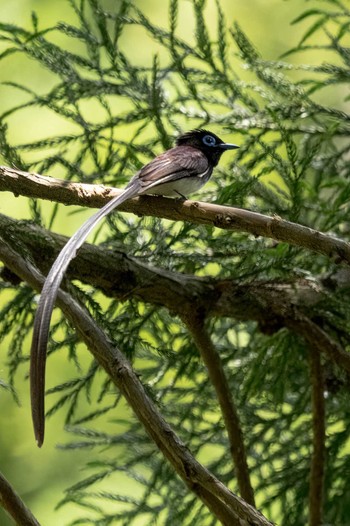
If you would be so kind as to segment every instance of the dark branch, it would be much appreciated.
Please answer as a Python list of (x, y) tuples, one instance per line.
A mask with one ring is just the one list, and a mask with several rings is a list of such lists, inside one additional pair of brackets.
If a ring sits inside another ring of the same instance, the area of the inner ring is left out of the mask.
[[(203, 278), (168, 271), (148, 265), (122, 253), (91, 245), (85, 244), (71, 264), (68, 273), (69, 279), (78, 279), (101, 290), (108, 296), (124, 300), (132, 298), (163, 307), (180, 316), (192, 313), (194, 304), (209, 317), (230, 317), (242, 321), (257, 321), (264, 332), (274, 332), (285, 327), (300, 335), (304, 340), (312, 345), (317, 344), (322, 353), (343, 369), (350, 373), (350, 355), (320, 327), (310, 319), (310, 314), (325, 298), (328, 291), (323, 289), (321, 282), (315, 286), (316, 280), (311, 284), (306, 280), (284, 283), (276, 283), (257, 281), (250, 283), (239, 283), (232, 280), (217, 280), (210, 278)], [(17, 221), (0, 214), (0, 231), (8, 232), (8, 243), (16, 250), (29, 257), (43, 273), (47, 272), (62, 246), (67, 242), (66, 237), (51, 233), (41, 227), (30, 222)], [(338, 296), (348, 294), (347, 278), (332, 282), (333, 287), (338, 286)]]
[(225, 374), (222, 362), (220, 356), (211, 339), (204, 325), (204, 321), (193, 309), (192, 314), (182, 318), (183, 319), (207, 368), (210, 379), (215, 389), (225, 423), (230, 443), (230, 450), (236, 472), (237, 480), (241, 496), (249, 503), (254, 506), (255, 504), (254, 494), (250, 479), (246, 451), (243, 438), (243, 434), (239, 418)]
[(11, 485), (0, 472), (0, 504), (3, 508), (9, 515), (14, 521), (17, 525), (24, 526), (40, 526), (39, 522), (36, 519), (31, 512), (26, 506), (22, 500)]

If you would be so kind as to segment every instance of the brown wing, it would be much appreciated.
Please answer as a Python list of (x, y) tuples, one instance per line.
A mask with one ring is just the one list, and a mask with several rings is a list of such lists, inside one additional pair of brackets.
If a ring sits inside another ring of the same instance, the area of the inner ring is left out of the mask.
[(165, 183), (170, 180), (173, 181), (188, 176), (199, 176), (204, 175), (208, 169), (209, 165), (207, 157), (199, 150), (190, 146), (182, 145), (171, 149), (161, 154), (149, 163), (143, 167), (137, 175), (140, 183), (141, 187), (146, 186), (151, 187), (161, 183)]

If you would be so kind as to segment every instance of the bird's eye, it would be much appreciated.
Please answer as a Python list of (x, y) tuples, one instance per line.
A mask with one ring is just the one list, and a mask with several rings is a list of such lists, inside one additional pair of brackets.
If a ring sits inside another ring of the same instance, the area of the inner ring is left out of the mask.
[(216, 141), (214, 137), (210, 135), (205, 135), (202, 140), (205, 145), (208, 146), (214, 146), (216, 143)]

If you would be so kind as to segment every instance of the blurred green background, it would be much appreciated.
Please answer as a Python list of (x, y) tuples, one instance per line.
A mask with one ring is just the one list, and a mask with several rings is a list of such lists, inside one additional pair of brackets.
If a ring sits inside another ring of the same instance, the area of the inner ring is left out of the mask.
[[(62, 452), (57, 449), (57, 444), (70, 440), (71, 436), (62, 429), (63, 415), (56, 415), (48, 421), (46, 439), (43, 449), (39, 450), (35, 445), (31, 426), (26, 363), (17, 375), (15, 385), (21, 405), (17, 406), (8, 392), (0, 390), (1, 405), (0, 424), (2, 431), (0, 435), (0, 469), (14, 486), (43, 525), (61, 525), (79, 515), (80, 510), (71, 505), (55, 511), (55, 506), (62, 497), (65, 488), (78, 481), (89, 455), (87, 451)], [(238, 21), (264, 58), (274, 60), (297, 43), (304, 29), (303, 23), (293, 27), (290, 23), (306, 6), (304, 0), (225, 0), (221, 0), (220, 4), (228, 22)], [(0, 22), (14, 24), (27, 28), (31, 27), (31, 14), (34, 10), (38, 14), (40, 28), (54, 25), (59, 21), (76, 23), (75, 15), (68, 1), (62, 0), (51, 2), (44, 0), (0, 0)], [(72, 132), (72, 124), (46, 110), (28, 109), (12, 115), (9, 121), (9, 136), (13, 144), (26, 142), (50, 136)], [(1, 62), (0, 81), (20, 82), (38, 93), (44, 93), (57, 82), (54, 76), (34, 62), (16, 53)], [(123, 44), (127, 48), (129, 57), (141, 63), (152, 63), (152, 53), (158, 48), (137, 28), (131, 28), (127, 36), (123, 36)], [(30, 218), (27, 199), (2, 193), (0, 200), (0, 212), (16, 218)], [(168, 2), (161, 0), (146, 0), (135, 2), (152, 21), (162, 27), (168, 24)], [(48, 371), (48, 385), (54, 385), (56, 375), (61, 381), (70, 374), (76, 374), (71, 365), (67, 366), (65, 353), (50, 360)], [(27, 96), (13, 87), (0, 85), (0, 113), (24, 101)], [(179, 14), (179, 35), (190, 39), (194, 24), (191, 2), (183, 0)], [(54, 228), (66, 234), (72, 233), (91, 214), (91, 210), (77, 215), (70, 215), (71, 210), (66, 209), (66, 219)], [(208, 24), (212, 19), (213, 31), (216, 26), (214, 1), (209, 0), (206, 7)], [(12, 524), (0, 509), (0, 525)], [(55, 36), (55, 44), (66, 44), (63, 34)], [(6, 354), (6, 341), (1, 341), (0, 346), (2, 360)], [(5, 365), (2, 361), (0, 377), (6, 380), (7, 374)], [(117, 4), (114, 0), (104, 3), (111, 9)], [(53, 205), (45, 202), (42, 209), (50, 211)], [(244, 65), (238, 74), (244, 78)], [(311, 8), (316, 2), (307, 2), (307, 7)], [(303, 55), (302, 60), (310, 60), (310, 56)], [(6, 45), (0, 42), (0, 53)], [(291, 61), (298, 60), (298, 55), (293, 55)], [(53, 175), (60, 177), (58, 170)], [(91, 112), (95, 108), (92, 101)]]

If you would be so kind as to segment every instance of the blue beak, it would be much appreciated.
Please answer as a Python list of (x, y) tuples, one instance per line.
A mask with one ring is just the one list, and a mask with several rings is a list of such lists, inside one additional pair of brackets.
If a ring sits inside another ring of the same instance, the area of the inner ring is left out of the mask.
[(220, 143), (222, 144), (218, 144), (217, 147), (222, 149), (224, 150), (228, 150), (235, 149), (239, 148), (239, 146), (234, 144), (224, 143)]

